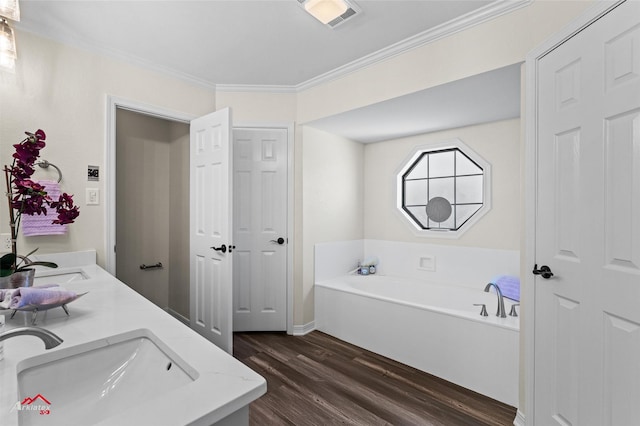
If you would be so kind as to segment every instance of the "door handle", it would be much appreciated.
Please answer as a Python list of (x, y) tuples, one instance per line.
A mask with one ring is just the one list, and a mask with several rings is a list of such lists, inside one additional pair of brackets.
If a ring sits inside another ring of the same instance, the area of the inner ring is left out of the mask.
[(532, 273), (535, 275), (541, 275), (544, 279), (548, 279), (554, 276), (550, 268), (546, 265), (541, 266), (539, 270), (537, 264), (535, 264)]
[(270, 240), (271, 243), (276, 243), (280, 245), (284, 244), (285, 240), (284, 238), (280, 237), (276, 240)]
[(163, 268), (163, 264), (160, 262), (155, 263), (157, 264), (151, 265), (141, 264), (140, 267), (141, 270), (147, 270), (152, 269)]
[(220, 245), (222, 246), (215, 248), (217, 247), (212, 247), (210, 248), (223, 253), (226, 253), (227, 249), (227, 246), (224, 244)]

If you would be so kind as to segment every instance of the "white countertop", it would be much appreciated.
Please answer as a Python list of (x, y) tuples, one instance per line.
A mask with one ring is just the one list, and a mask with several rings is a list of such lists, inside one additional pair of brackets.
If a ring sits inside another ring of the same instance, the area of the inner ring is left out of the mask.
[[(4, 341), (4, 359), (0, 361), (0, 425), (9, 426), (18, 424), (18, 412), (12, 409), (23, 395), (18, 395), (16, 367), (20, 361), (37, 355), (70, 347), (136, 329), (148, 329), (188, 364), (198, 372), (198, 378), (194, 381), (157, 397), (148, 399), (100, 424), (135, 425), (211, 425), (250, 403), (266, 392), (266, 382), (264, 378), (137, 293), (95, 264), (76, 265), (65, 256), (53, 258), (60, 266), (59, 271), (80, 269), (89, 279), (64, 283), (63, 287), (78, 293), (89, 292), (68, 305), (70, 317), (60, 308), (38, 313), (36, 326), (46, 328), (61, 337), (65, 341), (56, 348), (46, 351), (43, 343), (39, 338), (31, 336), (18, 336)], [(6, 318), (6, 330), (31, 324), (31, 312), (18, 312), (13, 319), (9, 319), (11, 311), (0, 311)], [(77, 264), (79, 259), (95, 258), (94, 252), (69, 253)], [(51, 410), (56, 409), (52, 401)]]

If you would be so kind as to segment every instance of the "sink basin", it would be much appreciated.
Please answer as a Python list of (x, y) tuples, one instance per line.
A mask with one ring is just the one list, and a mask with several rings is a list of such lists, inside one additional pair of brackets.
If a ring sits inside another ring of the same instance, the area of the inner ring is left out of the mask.
[(172, 351), (148, 329), (139, 329), (77, 346), (51, 352), (21, 361), (17, 366), (18, 378), (18, 397), (20, 402), (19, 425), (76, 425), (97, 423), (138, 404), (185, 385), (197, 379), (198, 373)]
[(62, 285), (66, 283), (81, 280), (85, 280), (89, 278), (85, 272), (80, 268), (65, 268), (63, 269), (41, 269), (36, 272), (36, 276), (34, 278), (34, 285), (52, 284), (53, 283)]

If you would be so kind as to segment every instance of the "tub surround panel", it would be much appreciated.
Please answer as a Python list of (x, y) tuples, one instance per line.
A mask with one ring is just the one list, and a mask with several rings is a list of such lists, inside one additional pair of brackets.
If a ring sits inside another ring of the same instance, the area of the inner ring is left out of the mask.
[(510, 275), (519, 276), (520, 270), (520, 252), (516, 250), (506, 250), (469, 247), (374, 240), (366, 239), (364, 247), (364, 257), (377, 256), (380, 260), (377, 271), (381, 274), (440, 283), (449, 283), (466, 287), (478, 288), (482, 287), (497, 275)]
[(325, 281), (345, 274), (354, 269), (358, 262), (370, 257), (378, 257), (377, 274), (460, 286), (481, 289), (496, 275), (507, 275), (520, 276), (520, 252), (516, 250), (506, 250), (403, 242), (366, 239), (315, 244), (315, 282)]

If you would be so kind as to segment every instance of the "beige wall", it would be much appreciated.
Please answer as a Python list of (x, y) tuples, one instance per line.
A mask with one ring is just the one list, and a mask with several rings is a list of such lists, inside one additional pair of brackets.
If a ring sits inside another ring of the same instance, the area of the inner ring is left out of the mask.
[(216, 95), (216, 110), (228, 107), (232, 108), (232, 118), (234, 123), (239, 124), (270, 123), (293, 123), (296, 118), (296, 94), (292, 93), (276, 93), (260, 92), (256, 93), (219, 91)]
[(298, 290), (303, 290), (296, 296), (298, 304), (302, 303), (302, 314), (296, 309), (295, 324), (307, 324), (314, 320), (313, 284), (314, 280), (314, 245), (320, 242), (363, 239), (364, 195), (363, 177), (364, 165), (364, 145), (315, 129), (303, 127), (303, 150), (302, 167), (303, 171), (302, 206), (302, 216), (303, 286), (297, 285)]
[[(519, 201), (520, 185), (520, 119), (514, 119), (393, 140), (366, 145), (365, 150), (364, 189), (365, 193), (364, 236), (371, 239), (468, 246), (501, 249), (520, 250), (520, 205)], [(398, 214), (396, 206), (396, 175), (399, 168), (404, 165), (408, 157), (416, 147), (443, 142), (457, 137), (491, 165), (492, 177), (492, 206), (490, 211), (464, 233), (460, 238), (454, 239), (416, 236), (405, 218)]]
[[(75, 195), (81, 213), (76, 223), (70, 226), (67, 236), (55, 236), (19, 238), (19, 252), (24, 253), (35, 247), (40, 247), (39, 253), (97, 249), (99, 264), (105, 266), (105, 205), (85, 206), (85, 187), (99, 187), (103, 202), (106, 174), (104, 157), (106, 128), (105, 129), (107, 95), (113, 95), (143, 103), (199, 116), (215, 109), (215, 91), (204, 88), (83, 50), (66, 46), (17, 30), (19, 55), (15, 75), (0, 71), (0, 157), (3, 165), (9, 161), (13, 150), (11, 145), (20, 141), (25, 130), (43, 129), (47, 134), (47, 146), (40, 156), (59, 166), (63, 173), (62, 190)], [(87, 165), (101, 166), (101, 180), (97, 183), (87, 183)], [(8, 232), (7, 210), (4, 206), (0, 211), (0, 232)]]

